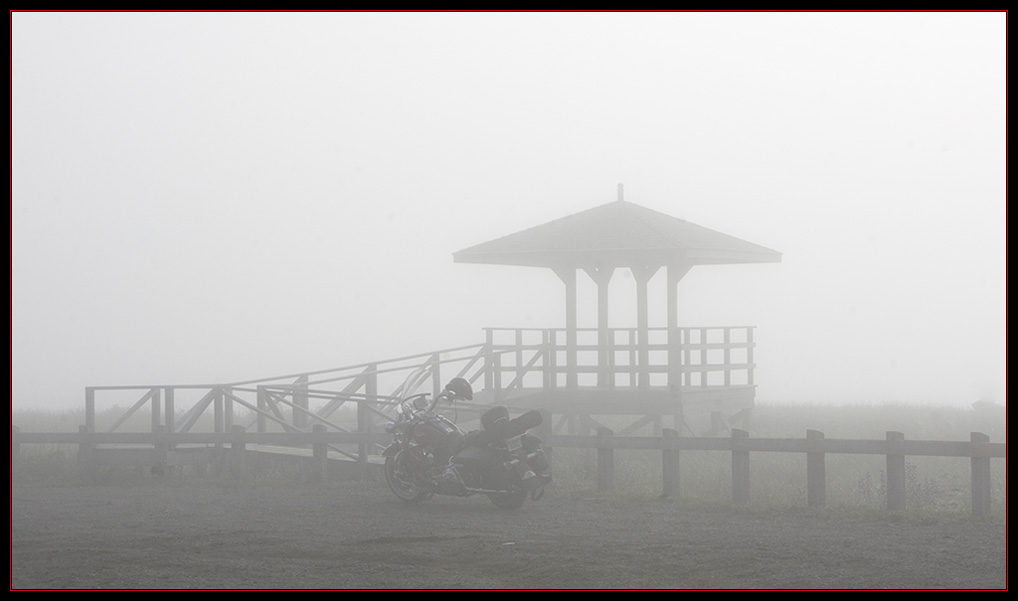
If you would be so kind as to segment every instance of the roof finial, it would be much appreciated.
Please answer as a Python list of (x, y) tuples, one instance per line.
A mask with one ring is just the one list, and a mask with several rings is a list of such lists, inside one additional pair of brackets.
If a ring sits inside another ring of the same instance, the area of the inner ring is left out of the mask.
[(618, 196), (617, 200), (621, 202), (624, 200), (623, 188), (623, 184), (619, 182), (618, 187)]

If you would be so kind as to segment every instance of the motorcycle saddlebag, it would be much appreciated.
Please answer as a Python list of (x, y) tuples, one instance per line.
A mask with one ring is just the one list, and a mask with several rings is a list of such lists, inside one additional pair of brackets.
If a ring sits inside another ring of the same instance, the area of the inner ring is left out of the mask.
[(509, 414), (508, 409), (504, 406), (498, 405), (489, 409), (482, 414), (480, 421), (484, 430), (495, 430), (502, 426), (509, 421)]
[(531, 410), (511, 420), (511, 423), (514, 429), (519, 428), (523, 432), (541, 425), (543, 419), (539, 410)]
[(539, 426), (543, 421), (541, 413), (536, 410), (531, 410), (511, 420), (506, 428), (502, 432), (503, 436), (509, 438), (526, 433), (530, 429)]

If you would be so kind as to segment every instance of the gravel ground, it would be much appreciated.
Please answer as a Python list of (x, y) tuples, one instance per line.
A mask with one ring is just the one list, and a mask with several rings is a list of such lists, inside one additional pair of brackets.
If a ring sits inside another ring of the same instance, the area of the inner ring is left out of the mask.
[(177, 483), (130, 486), (14, 486), (11, 497), (11, 589), (223, 589), (500, 588), (779, 589), (904, 588), (999, 589), (1006, 587), (1006, 522), (998, 518), (981, 520), (958, 514), (893, 515), (871, 511), (737, 508), (590, 493), (554, 493), (514, 511), (499, 510), (483, 497), (460, 498), (437, 497), (420, 504), (402, 503), (379, 482), (235, 486)]

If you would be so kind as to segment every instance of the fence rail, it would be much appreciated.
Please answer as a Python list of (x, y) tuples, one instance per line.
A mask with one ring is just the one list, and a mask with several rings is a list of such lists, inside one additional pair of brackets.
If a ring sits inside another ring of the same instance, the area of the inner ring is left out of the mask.
[[(805, 474), (808, 506), (818, 507), (826, 504), (826, 456), (834, 454), (883, 455), (886, 459), (887, 510), (900, 510), (906, 507), (906, 456), (924, 456), (970, 458), (971, 467), (971, 505), (974, 516), (990, 514), (991, 489), (990, 460), (1006, 458), (1006, 443), (992, 443), (986, 435), (974, 432), (967, 441), (906, 440), (901, 432), (887, 432), (884, 440), (826, 439), (821, 431), (809, 430), (805, 438), (750, 438), (746, 431), (733, 430), (731, 437), (702, 438), (682, 437), (674, 430), (664, 429), (660, 437), (618, 436), (605, 427), (592, 436), (549, 435), (551, 415), (546, 413), (543, 425), (546, 451), (551, 459), (556, 448), (596, 449), (599, 490), (611, 490), (614, 480), (614, 451), (619, 450), (658, 451), (662, 453), (662, 495), (676, 496), (680, 489), (679, 456), (687, 452), (728, 452), (732, 458), (732, 500), (736, 505), (750, 500), (750, 453), (790, 453), (806, 455)], [(244, 458), (251, 445), (311, 446), (312, 474), (324, 479), (327, 475), (330, 446), (384, 444), (390, 438), (382, 433), (328, 431), (323, 423), (313, 425), (312, 432), (248, 432), (238, 425), (230, 432), (192, 432), (174, 433), (161, 428), (154, 432), (92, 432), (85, 426), (73, 433), (24, 433), (14, 426), (11, 432), (11, 470), (13, 483), (22, 444), (77, 444), (79, 470), (91, 475), (100, 463), (102, 446), (142, 445), (144, 449), (135, 449), (135, 461), (147, 465), (154, 461), (164, 463), (171, 449), (188, 445), (204, 445), (217, 448), (221, 458), (225, 457), (233, 475), (239, 476), (245, 464)], [(354, 457), (362, 466), (367, 463), (366, 455), (362, 453)]]

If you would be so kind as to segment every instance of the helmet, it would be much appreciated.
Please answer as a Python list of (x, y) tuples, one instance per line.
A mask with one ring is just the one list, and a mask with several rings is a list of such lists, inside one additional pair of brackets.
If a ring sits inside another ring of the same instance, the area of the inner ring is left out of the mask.
[(469, 400), (473, 400), (473, 393), (472, 388), (469, 382), (463, 378), (457, 377), (448, 382), (445, 388), (446, 391), (452, 393), (454, 397)]

